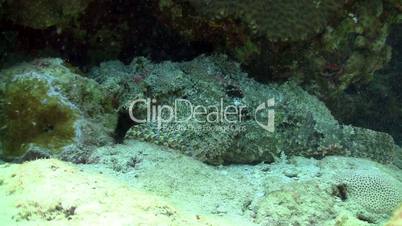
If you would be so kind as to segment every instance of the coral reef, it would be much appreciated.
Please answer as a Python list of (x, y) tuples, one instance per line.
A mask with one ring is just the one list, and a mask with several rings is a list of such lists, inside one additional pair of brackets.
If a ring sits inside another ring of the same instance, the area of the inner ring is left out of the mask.
[[(0, 222), (5, 225), (97, 225), (101, 224), (126, 225), (258, 225), (383, 226), (402, 202), (402, 148), (395, 143), (402, 143), (402, 122), (401, 85), (401, 26), (391, 27), (402, 22), (402, 0), (117, 0), (0, 0), (0, 198)], [(387, 226), (402, 226), (402, 206)], [(392, 67), (378, 72), (391, 60), (391, 51), (393, 55)], [(75, 163), (64, 163), (58, 160), (67, 160)], [(14, 63), (36, 59), (28, 63)]]
[[(257, 211), (257, 221), (263, 225), (281, 225), (291, 222), (295, 225), (323, 225), (352, 226), (383, 225), (390, 215), (393, 207), (399, 204), (397, 199), (401, 192), (400, 188), (401, 178), (397, 169), (390, 168), (365, 160), (332, 156), (316, 162), (300, 158), (282, 159), (271, 166), (267, 172), (273, 176), (265, 179), (267, 192), (263, 199), (255, 204)], [(359, 176), (350, 180), (355, 175), (361, 175), (366, 171), (365, 178)], [(370, 201), (378, 198), (382, 199), (375, 203)], [(280, 177), (278, 171), (284, 174)], [(356, 188), (361, 189), (361, 194)], [(383, 191), (382, 186), (386, 187)]]
[[(208, 40), (217, 45), (224, 44), (225, 47), (235, 46), (239, 48), (234, 52), (240, 57), (254, 54), (258, 52), (253, 46), (257, 45), (255, 37), (262, 37), (270, 41), (292, 42), (309, 39), (322, 32), (331, 20), (344, 13), (342, 10), (344, 3), (340, 1), (303, 1), (287, 0), (278, 2), (269, 0), (228, 1), (224, 0), (215, 1), (201, 0), (173, 1), (171, 0), (159, 0), (156, 9), (161, 20), (166, 22), (184, 36), (191, 40)], [(227, 47), (225, 50), (231, 51)], [(218, 37), (223, 35), (223, 38)]]
[(112, 100), (105, 95), (106, 91), (95, 82), (76, 74), (66, 66), (61, 59), (39, 59), (29, 63), (24, 63), (1, 71), (0, 90), (1, 95), (0, 120), (1, 129), (0, 133), (2, 150), (1, 157), (7, 160), (23, 159), (25, 154), (32, 155), (31, 151), (38, 153), (58, 154), (63, 151), (77, 147), (89, 145), (102, 145), (111, 142), (110, 134), (115, 127), (117, 116), (112, 107)]
[(353, 85), (344, 92), (327, 104), (334, 116), (340, 121), (346, 124), (350, 124), (388, 133), (393, 136), (397, 144), (402, 143), (402, 125), (394, 122), (402, 121), (402, 96), (400, 92), (400, 86), (402, 77), (400, 71), (402, 70), (402, 66), (400, 63), (402, 59), (402, 55), (400, 51), (402, 40), (402, 25), (392, 26), (387, 43), (392, 46), (392, 59), (389, 65), (375, 74), (374, 79), (367, 84)]
[[(230, 61), (225, 56), (201, 57), (189, 62), (179, 63), (166, 62), (155, 65), (143, 58), (136, 58), (128, 67), (118, 62), (107, 62), (92, 71), (91, 76), (105, 87), (120, 105), (120, 111), (127, 114), (133, 100), (151, 98), (160, 106), (167, 105), (176, 107), (176, 115), (179, 120), (187, 119), (190, 110), (189, 103), (193, 106), (205, 105), (208, 109), (185, 122), (173, 121), (150, 120), (145, 123), (135, 123), (126, 136), (171, 147), (203, 161), (214, 164), (231, 163), (271, 162), (283, 152), (288, 155), (297, 155), (321, 158), (328, 155), (343, 155), (368, 158), (385, 163), (396, 162), (397, 147), (389, 135), (365, 129), (340, 125), (332, 116), (324, 104), (293, 83), (262, 85), (248, 78), (241, 70), (238, 64)], [(275, 110), (275, 132), (266, 131), (261, 124), (270, 120), (269, 109), (259, 111), (272, 97), (276, 104), (271, 108)], [(242, 114), (233, 114), (223, 119), (209, 114), (219, 109), (219, 105), (230, 106), (238, 110), (243, 108)], [(135, 117), (143, 120), (147, 115), (147, 105), (140, 104), (133, 107), (132, 112)], [(161, 119), (169, 118), (166, 112), (161, 112)], [(179, 103), (174, 101), (178, 99), (183, 101)]]
[(369, 0), (371, 1), (361, 2), (357, 1), (353, 6), (347, 17), (342, 20), (336, 27), (328, 27), (322, 35), (322, 38), (319, 43), (314, 43), (312, 47), (305, 50), (303, 54), (305, 56), (302, 65), (305, 75), (313, 77), (307, 79), (314, 81), (308, 83), (321, 88), (316, 93), (329, 102), (335, 96), (337, 96), (352, 84), (360, 84), (365, 83), (373, 79), (373, 74), (388, 63), (391, 58), (391, 49), (386, 42), (389, 32), (389, 27), (394, 18), (389, 16), (389, 20), (384, 19), (384, 15), (393, 10), (388, 9), (387, 4), (379, 0)]
[(340, 186), (344, 186), (346, 198), (362, 206), (365, 210), (376, 213), (390, 213), (402, 203), (402, 186), (401, 182), (386, 174), (370, 171), (356, 171), (352, 173), (348, 172), (339, 174), (338, 182)]
[[(2, 9), (6, 12), (0, 24), (10, 33), (10, 39), (18, 46), (7, 50), (12, 54), (33, 55), (37, 57), (44, 51), (51, 51), (85, 67), (106, 60), (119, 58), (125, 61), (130, 60), (133, 55), (149, 56), (155, 59), (188, 59), (202, 53), (214, 51), (224, 52), (234, 57), (246, 67), (252, 76), (264, 81), (294, 77), (300, 78), (310, 90), (328, 102), (352, 84), (364, 83), (372, 79), (373, 73), (382, 67), (389, 61), (390, 49), (385, 42), (391, 24), (402, 21), (397, 17), (400, 12), (398, 2), (385, 0), (343, 1), (321, 0), (307, 1), (286, 0), (282, 1), (263, 0), (230, 1), (188, 0), (184, 1), (170, 0), (137, 1), (123, 0), (116, 4), (110, 0), (77, 0), (67, 3), (63, 1), (35, 0), (28, 2), (20, 0), (4, 2)], [(9, 56), (4, 61), (16, 60)], [(26, 35), (35, 36), (27, 40)], [(43, 43), (43, 38), (49, 42)], [(7, 39), (0, 42), (7, 43)]]
[[(390, 49), (385, 42), (391, 24), (398, 22), (398, 2), (383, 0), (345, 1), (319, 0), (309, 1), (287, 0), (283, 1), (261, 0), (231, 1), (188, 0), (184, 1), (168, 0), (157, 0), (142, 2), (123, 0), (116, 4), (110, 0), (76, 0), (67, 4), (59, 1), (36, 0), (28, 3), (20, 0), (6, 2), (3, 6), (5, 13), (3, 25), (12, 33), (16, 33), (16, 37), (9, 36), (23, 50), (16, 48), (7, 51), (12, 53), (22, 51), (24, 56), (35, 53), (36, 57), (43, 51), (55, 52), (85, 67), (106, 60), (118, 58), (127, 62), (134, 55), (149, 56), (157, 60), (164, 59), (182, 60), (191, 58), (201, 53), (216, 51), (226, 53), (234, 57), (245, 66), (251, 75), (263, 81), (298, 77), (310, 91), (315, 93), (328, 102), (352, 84), (359, 84), (371, 80), (374, 72), (381, 68), (389, 61)], [(8, 16), (14, 23), (9, 29)], [(36, 36), (27, 42), (26, 35)], [(6, 61), (14, 59), (8, 55)], [(40, 42), (45, 38), (48, 42), (44, 43)], [(15, 26), (15, 24), (30, 27)]]
[[(342, 13), (341, 9), (344, 3), (340, 1), (322, 0), (324, 1), (306, 1), (286, 0), (282, 1), (262, 0), (230, 1), (223, 0), (217, 1), (195, 0), (189, 0), (190, 5), (202, 16), (204, 16), (213, 21), (215, 20), (219, 21), (223, 18), (239, 19), (243, 23), (247, 25), (248, 29), (259, 35), (267, 37), (270, 40), (293, 41), (306, 39), (321, 32), (335, 15), (340, 12)], [(160, 1), (164, 3), (168, 1)]]
[(356, 1), (296, 1), (292, 0), (280, 1), (261, 0), (239, 1), (205, 1), (201, 0), (173, 1), (159, 0), (159, 7), (162, 16), (161, 20), (169, 24), (189, 40), (208, 40), (221, 50), (233, 56), (249, 69), (252, 75), (263, 81), (293, 77), (298, 77), (305, 82), (310, 91), (319, 94), (321, 98), (329, 101), (352, 84), (367, 82), (372, 79), (373, 73), (383, 67), (390, 60), (390, 47), (384, 43), (389, 33), (389, 25), (396, 22), (398, 11), (396, 6), (387, 1), (378, 0)]
[(30, 73), (20, 76), (16, 76), (11, 84), (6, 84), (6, 87), (2, 94), (4, 98), (3, 100), (1, 123), (3, 125), (2, 138), (4, 151), (1, 155), (9, 157), (17, 157), (23, 155), (27, 149), (21, 144), (36, 143), (40, 145), (45, 145), (52, 149), (56, 150), (65, 145), (72, 142), (75, 135), (74, 123), (78, 117), (78, 112), (70, 105), (66, 104), (60, 96), (50, 94), (55, 91), (51, 89), (46, 80), (38, 78), (38, 74), (34, 73)]

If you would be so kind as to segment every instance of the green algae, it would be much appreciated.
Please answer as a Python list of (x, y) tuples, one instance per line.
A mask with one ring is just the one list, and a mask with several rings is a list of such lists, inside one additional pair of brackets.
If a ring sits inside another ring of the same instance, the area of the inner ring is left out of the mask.
[(6, 160), (21, 160), (33, 153), (40, 153), (46, 156), (60, 157), (74, 161), (79, 161), (80, 155), (64, 155), (66, 151), (74, 149), (78, 150), (85, 147), (103, 145), (112, 143), (112, 134), (117, 122), (117, 116), (112, 104), (112, 99), (108, 92), (94, 81), (74, 73), (75, 69), (65, 65), (61, 59), (48, 59), (38, 59), (30, 63), (23, 63), (1, 71), (0, 84), (0, 123), (0, 140), (2, 152), (1, 157)]
[(2, 131), (0, 131), (0, 136), (3, 141), (3, 151), (2, 155), (6, 159), (22, 156), (26, 152), (27, 144), (33, 143), (49, 149), (56, 153), (64, 146), (72, 142), (75, 136), (75, 128), (74, 124), (77, 119), (77, 111), (62, 101), (59, 95), (48, 95), (51, 91), (46, 81), (33, 81), (29, 80), (17, 80), (13, 83), (7, 84), (3, 92), (5, 96), (3, 100), (3, 110), (0, 116), (0, 123), (4, 126)]

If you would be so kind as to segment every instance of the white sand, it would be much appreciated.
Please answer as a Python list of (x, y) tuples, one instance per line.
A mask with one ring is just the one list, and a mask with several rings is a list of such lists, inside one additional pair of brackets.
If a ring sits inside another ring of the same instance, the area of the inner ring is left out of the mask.
[(275, 164), (244, 165), (213, 167), (202, 163), (168, 149), (154, 145), (135, 141), (130, 141), (123, 145), (112, 147), (104, 147), (97, 149), (91, 159), (94, 164), (86, 165), (75, 165), (55, 160), (38, 160), (20, 165), (12, 164), (0, 164), (0, 225), (170, 225), (289, 225), (337, 225), (341, 226), (368, 225), (382, 225), (387, 216), (378, 216), (378, 221), (372, 224), (357, 219), (355, 207), (333, 195), (333, 176), (342, 171), (365, 169), (383, 172), (402, 181), (402, 171), (395, 168), (360, 159), (337, 157), (329, 157), (322, 160), (315, 160), (303, 158), (282, 159)]

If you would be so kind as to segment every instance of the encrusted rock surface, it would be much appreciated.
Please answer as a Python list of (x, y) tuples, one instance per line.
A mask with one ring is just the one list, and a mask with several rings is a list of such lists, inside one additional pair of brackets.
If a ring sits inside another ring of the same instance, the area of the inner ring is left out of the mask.
[(102, 145), (112, 142), (111, 136), (117, 120), (117, 116), (112, 106), (112, 102), (107, 93), (100, 85), (93, 81), (75, 73), (67, 67), (61, 59), (39, 59), (29, 63), (24, 63), (1, 71), (0, 86), (0, 126), (0, 144), (1, 158), (8, 160), (15, 160), (27, 158), (27, 156), (46, 157), (67, 151), (71, 151), (91, 145)]
[(220, 49), (234, 57), (251, 71), (253, 76), (266, 81), (297, 76), (308, 84), (311, 90), (327, 100), (343, 91), (352, 84), (357, 84), (371, 80), (374, 73), (385, 65), (390, 59), (391, 50), (386, 43), (390, 25), (397, 22), (399, 13), (397, 4), (381, 0), (349, 1), (306, 1), (288, 0), (282, 1), (260, 0), (233, 1), (223, 0), (216, 1), (198, 0), (177, 1), (172, 0), (159, 0), (160, 17), (185, 37), (190, 40), (208, 40)]

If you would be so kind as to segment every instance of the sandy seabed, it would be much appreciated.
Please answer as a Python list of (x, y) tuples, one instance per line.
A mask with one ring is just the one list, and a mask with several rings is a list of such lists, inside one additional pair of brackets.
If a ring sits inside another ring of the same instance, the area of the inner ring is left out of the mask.
[(38, 160), (21, 164), (4, 163), (0, 165), (0, 225), (117, 225), (242, 225), (271, 225), (275, 226), (290, 225), (331, 225), (344, 226), (383, 225), (390, 215), (367, 215), (376, 219), (359, 217), (359, 206), (334, 194), (334, 177), (341, 172), (360, 170), (368, 170), (381, 172), (402, 181), (402, 171), (396, 168), (375, 163), (368, 160), (333, 156), (318, 160), (299, 157), (278, 159), (274, 164), (210, 166), (166, 148), (137, 141), (128, 141), (124, 144), (96, 149), (90, 159), (91, 164), (77, 165), (53, 159)]

